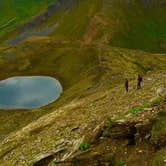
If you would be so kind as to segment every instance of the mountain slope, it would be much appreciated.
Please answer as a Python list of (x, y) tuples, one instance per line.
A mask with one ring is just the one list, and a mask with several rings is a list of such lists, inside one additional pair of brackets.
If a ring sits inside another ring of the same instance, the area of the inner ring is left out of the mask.
[[(141, 49), (148, 51), (160, 52), (165, 51), (166, 47), (166, 40), (165, 42), (166, 32), (165, 30), (166, 26), (165, 22), (166, 18), (164, 14), (166, 10), (164, 1), (152, 1), (154, 0), (147, 1), (145, 0), (141, 1), (137, 0), (135, 4), (131, 2), (127, 5), (123, 4), (125, 3), (120, 4), (116, 4), (114, 8), (115, 8), (113, 12), (107, 7), (106, 6), (107, 10), (108, 16), (110, 16), (111, 20), (116, 20), (112, 22), (116, 25), (115, 26), (116, 30), (110, 38), (109, 43), (112, 45), (120, 47), (134, 48)], [(108, 7), (109, 5), (108, 1), (107, 3)], [(115, 9), (117, 8), (118, 10)]]
[(90, 1), (86, 0), (80, 2), (76, 9), (70, 12), (62, 21), (53, 34), (56, 38), (77, 39), (85, 39), (86, 42), (93, 41), (105, 42), (111, 45), (121, 47), (129, 48), (140, 49), (148, 51), (161, 52), (166, 50), (165, 42), (166, 30), (166, 21), (165, 12), (166, 10), (164, 1), (148, 1), (146, 5), (146, 1), (137, 0), (133, 2), (131, 1), (123, 1), (111, 0), (113, 1), (105, 0), (96, 0)]
[[(166, 83), (166, 58), (165, 47), (165, 0), (94, 0), (59, 0), (49, 6), (43, 7), (41, 12), (36, 15), (32, 18), (27, 17), (27, 21), (12, 30), (1, 37), (0, 41), (4, 44), (0, 46), (0, 80), (14, 76), (44, 75), (53, 77), (59, 80), (63, 87), (63, 94), (58, 100), (42, 108), (30, 110), (0, 110), (0, 162), (2, 166), (19, 165), (23, 166), (36, 165), (46, 166), (60, 164), (64, 165), (68, 162), (76, 166), (96, 164), (113, 165), (122, 164), (121, 160), (128, 165), (137, 166), (142, 165), (151, 166), (151, 161), (158, 166), (157, 164), (164, 163), (163, 156), (165, 156), (165, 124), (165, 98), (160, 98), (156, 97), (156, 89), (165, 87)], [(141, 90), (136, 90), (136, 77), (139, 72), (143, 77), (143, 86)], [(124, 81), (125, 77), (129, 79), (129, 93), (125, 94)], [(103, 134), (103, 121), (106, 129)], [(158, 112), (162, 116), (158, 118)], [(29, 3), (33, 1), (25, 1)]]
[[(48, 165), (50, 164), (55, 165), (53, 161), (63, 163), (70, 162), (72, 158), (72, 155), (76, 155), (77, 160), (72, 162), (77, 166), (84, 165), (86, 159), (88, 164), (94, 165), (101, 159), (101, 162), (107, 163), (108, 161), (115, 164), (114, 159), (109, 156), (107, 160), (103, 160), (100, 157), (109, 153), (102, 154), (102, 150), (109, 150), (110, 155), (116, 157), (116, 162), (121, 159), (124, 159), (125, 163), (130, 163), (130, 165), (139, 166), (140, 162), (149, 166), (154, 153), (150, 148), (151, 143), (147, 144), (148, 140), (144, 142), (138, 142), (138, 144), (131, 146), (126, 141), (130, 141), (130, 137), (125, 136), (129, 130), (124, 128), (123, 132), (123, 127), (130, 124), (134, 126), (136, 123), (138, 128), (137, 132), (140, 132), (144, 138), (149, 131), (149, 125), (151, 128), (151, 119), (160, 111), (165, 111), (165, 106), (164, 102), (159, 110), (155, 105), (155, 109), (146, 109), (141, 112), (129, 113), (122, 120), (124, 121), (117, 121), (117, 126), (123, 125), (121, 131), (118, 127), (109, 133), (116, 137), (111, 141), (115, 141), (115, 144), (110, 143), (112, 137), (105, 136), (105, 140), (97, 140), (96, 145), (97, 146), (101, 143), (107, 140), (107, 144), (96, 149), (92, 144), (90, 148), (93, 152), (88, 155), (85, 154), (90, 151), (81, 152), (84, 157), (79, 159), (79, 153), (80, 155), (79, 146), (83, 143), (91, 144), (89, 138), (93, 137), (96, 138), (95, 129), (104, 121), (123, 114), (128, 111), (128, 109), (138, 105), (142, 105), (155, 97), (154, 87), (161, 86), (165, 81), (165, 73), (156, 73), (148, 76), (151, 80), (145, 79), (143, 90), (137, 91), (131, 88), (129, 94), (125, 94), (122, 84), (110, 90), (103, 87), (89, 90), (89, 91), (94, 92), (84, 97), (80, 97), (44, 116), (25, 127), (19, 131), (11, 134), (1, 142), (0, 160), (4, 165), (9, 165), (12, 163), (16, 163), (19, 165)], [(133, 147), (133, 151), (129, 152), (130, 158), (125, 158), (124, 151), (129, 150)], [(141, 154), (132, 154), (136, 151), (142, 150)], [(97, 159), (90, 158), (94, 155), (98, 155)], [(132, 135), (136, 134), (132, 129)], [(142, 138), (138, 135), (137, 140)], [(158, 161), (163, 163), (162, 158)], [(96, 137), (100, 139), (100, 134)], [(148, 160), (142, 156), (148, 157)], [(131, 85), (135, 85), (133, 81)], [(147, 133), (143, 134), (147, 129)], [(161, 141), (160, 137), (156, 137)], [(121, 156), (118, 155), (121, 151)], [(162, 146), (160, 148), (156, 148), (156, 150), (160, 149)], [(161, 80), (161, 74), (163, 75)], [(145, 147), (149, 146), (149, 149)], [(139, 162), (137, 162), (139, 157)], [(164, 141), (164, 137), (162, 137)]]
[(41, 0), (43, 1), (37, 0), (6, 0), (4, 1), (0, 1), (0, 18), (1, 16), (0, 25), (0, 36), (1, 36), (7, 32), (11, 31), (12, 30), (19, 25), (25, 22), (31, 18), (44, 10), (50, 5), (53, 3), (55, 3), (55, 0)]
[[(97, 90), (95, 89), (101, 86), (108, 89), (123, 83), (125, 77), (131, 78), (133, 79), (137, 73), (146, 74), (149, 72), (157, 72), (164, 71), (166, 67), (166, 63), (165, 54), (153, 54), (136, 50), (122, 49), (106, 46), (108, 45), (86, 45), (86, 46), (76, 42), (66, 43), (57, 42), (55, 39), (42, 37), (32, 37), (16, 47), (5, 47), (1, 49), (0, 55), (1, 59), (0, 71), (0, 78), (3, 79), (14, 76), (23, 75), (45, 75), (57, 78), (61, 83), (63, 87), (63, 94), (59, 100), (45, 107), (27, 112), (26, 110), (15, 110), (6, 112), (2, 109), (0, 112), (1, 123), (0, 132), (3, 140), (11, 131), (16, 131), (31, 122), (34, 121), (43, 115), (53, 111), (60, 106), (64, 105), (81, 96), (85, 97), (90, 91), (92, 94), (91, 89)], [(26, 117), (26, 120), (20, 117)]]
[[(22, 40), (26, 37), (34, 35), (45, 36), (49, 35), (53, 36), (58, 40), (82, 40), (86, 43), (97, 42), (107, 43), (113, 46), (121, 47), (126, 48), (141, 49), (146, 51), (157, 52), (166, 52), (166, 42), (165, 38), (166, 34), (166, 30), (165, 1), (161, 0), (148, 0), (150, 1), (142, 0), (131, 1), (123, 0), (125, 1), (117, 0), (72, 0), (68, 1), (62, 0), (58, 0), (57, 4), (54, 2), (53, 8), (48, 8), (40, 15), (28, 22), (24, 25), (12, 32), (3, 36), (0, 41), (3, 41), (9, 39), (12, 37), (17, 39), (20, 35)], [(40, 5), (34, 12), (30, 12), (31, 17), (35, 12), (39, 11), (39, 7), (43, 9), (44, 4), (49, 4), (49, 2), (53, 2), (53, 0), (46, 3), (46, 2)], [(20, 40), (15, 40), (12, 42), (7, 42), (13, 44)], [(45, 13), (50, 12), (52, 13), (49, 15), (45, 15)], [(25, 30), (28, 34), (22, 34)], [(11, 18), (8, 19), (4, 18), (5, 20), (9, 20), (9, 24)], [(35, 7), (38, 1), (35, 1)], [(29, 4), (32, 1), (28, 1)]]

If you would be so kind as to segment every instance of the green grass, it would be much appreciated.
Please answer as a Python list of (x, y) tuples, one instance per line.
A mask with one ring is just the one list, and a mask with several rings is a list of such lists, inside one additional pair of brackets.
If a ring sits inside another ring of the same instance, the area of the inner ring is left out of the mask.
[(121, 161), (119, 161), (116, 166), (124, 166), (124, 163)]
[[(109, 0), (102, 1), (100, 0), (83, 0), (85, 1), (80, 1), (78, 5), (71, 11), (59, 22), (59, 26), (52, 35), (56, 37), (57, 39), (70, 40), (76, 39), (80, 40), (87, 34), (95, 40), (100, 41), (104, 35), (108, 36), (108, 43), (112, 46), (127, 48), (138, 49), (154, 52), (166, 52), (166, 42), (165, 38), (166, 34), (166, 21), (165, 8), (161, 5), (157, 5), (153, 7), (146, 8), (136, 0), (132, 6), (128, 5), (126, 1), (121, 2), (114, 0), (113, 1), (111, 6)], [(93, 34), (87, 31), (89, 26), (96, 34), (94, 38)], [(97, 20), (93, 17), (97, 15), (99, 19)], [(149, 70), (145, 66), (144, 70)]]
[[(55, 40), (86, 40), (86, 36), (93, 39), (91, 41), (103, 42), (104, 36), (107, 36), (106, 42), (112, 46), (133, 49), (139, 49), (152, 52), (166, 52), (166, 14), (165, 16), (166, 9), (161, 5), (156, 5), (153, 7), (145, 8), (139, 1), (135, 1), (132, 6), (125, 1), (112, 0), (111, 4), (109, 0), (101, 1), (103, 0), (82, 0), (77, 3), (73, 9), (65, 13), (64, 10), (59, 10), (50, 17), (44, 19), (46, 20), (42, 27), (46, 27), (51, 25), (58, 21), (58, 26), (51, 35), (57, 39)], [(2, 26), (12, 19), (15, 18), (9, 25), (2, 28), (0, 34), (7, 34), (0, 38), (2, 42), (12, 36), (17, 36), (16, 32), (6, 33), (10, 31), (22, 23), (28, 20), (40, 12), (48, 6), (53, 0), (36, 1), (30, 0), (29, 1), (23, 0), (17, 0), (14, 5), (12, 0), (10, 0), (0, 2), (0, 6), (1, 12), (0, 17), (2, 18), (0, 22), (0, 26)], [(141, 65), (142, 64), (138, 62), (134, 62), (142, 68), (145, 72), (149, 70), (149, 67)], [(36, 26), (36, 28), (42, 28), (37, 26)], [(158, 1), (161, 2), (162, 0)]]
[[(145, 8), (144, 9), (143, 4), (139, 4), (137, 0), (134, 5), (130, 6), (125, 2), (115, 3), (111, 3), (114, 5), (109, 5), (111, 1), (107, 0), (103, 2), (100, 0), (85, 0), (80, 2), (76, 8), (67, 14), (60, 23), (58, 27), (53, 34), (56, 38), (61, 39), (81, 39), (87, 32), (87, 28), (89, 25), (92, 18), (94, 23), (94, 16), (96, 15), (100, 17), (101, 21), (106, 22), (105, 26), (101, 23), (96, 22), (91, 28), (95, 30), (97, 33), (94, 40), (100, 40), (106, 34), (110, 37), (108, 43), (113, 46), (126, 48), (139, 49), (155, 52), (166, 52), (166, 45), (165, 47), (166, 42), (165, 38), (166, 32), (166, 20), (165, 9), (163, 6), (157, 5), (155, 7)], [(93, 34), (89, 34), (90, 36)]]
[(165, 99), (163, 98), (159, 96), (159, 97), (154, 98), (151, 102), (150, 100), (150, 105), (153, 106), (158, 105)]
[(143, 111), (144, 109), (150, 107), (150, 104), (146, 104), (148, 103), (141, 105), (142, 106), (137, 106), (130, 108), (129, 109), (127, 113), (128, 115), (129, 113), (133, 114)]
[(87, 26), (90, 20), (99, 9), (100, 9), (102, 2), (101, 0), (82, 0), (84, 1), (80, 1), (77, 6), (66, 15), (59, 23), (59, 25), (53, 33), (52, 35), (59, 39), (64, 39), (62, 40), (71, 39), (78, 39), (82, 38), (86, 31)]
[[(166, 17), (164, 13), (166, 11), (162, 5), (156, 5), (155, 7), (151, 7), (147, 8), (143, 7), (143, 4), (139, 4), (137, 0), (134, 5), (130, 7), (127, 4), (123, 3), (118, 3), (120, 4), (114, 6), (114, 10), (110, 10), (109, 6), (108, 8), (107, 6), (107, 16), (114, 22), (114, 26), (116, 29), (110, 38), (110, 44), (114, 46), (130, 48), (140, 49), (148, 51), (161, 52), (166, 50), (165, 46), (161, 46), (166, 44), (165, 38), (166, 32)], [(117, 21), (120, 20), (122, 21)]]
[(140, 112), (144, 110), (145, 109), (150, 107), (150, 104), (149, 103), (145, 103), (145, 104), (137, 106), (136, 106), (129, 108), (127, 112), (122, 113), (119, 115), (117, 115), (119, 116), (112, 120), (115, 120), (124, 119), (126, 115), (131, 114), (135, 114)]
[(111, 126), (111, 120), (107, 119), (104, 124), (105, 129), (106, 128), (110, 128)]
[(153, 99), (153, 100), (143, 104), (142, 105), (134, 106), (128, 109), (128, 111), (124, 113), (122, 113), (119, 115), (118, 116), (118, 117), (113, 120), (116, 120), (125, 118), (126, 115), (131, 114), (135, 114), (140, 112), (146, 109), (147, 108), (148, 108), (152, 107), (156, 105), (160, 105), (160, 104), (163, 100), (163, 98), (161, 97), (157, 97)]
[(82, 151), (87, 151), (85, 150), (89, 149), (90, 145), (87, 143), (81, 143), (79, 149)]
[(43, 10), (49, 5), (53, 3), (55, 1), (53, 0), (15, 0), (3, 0), (1, 1), (0, 2), (0, 23), (0, 36), (1, 36), (8, 32), (12, 30), (19, 25), (23, 23), (32, 17), (36, 15)]

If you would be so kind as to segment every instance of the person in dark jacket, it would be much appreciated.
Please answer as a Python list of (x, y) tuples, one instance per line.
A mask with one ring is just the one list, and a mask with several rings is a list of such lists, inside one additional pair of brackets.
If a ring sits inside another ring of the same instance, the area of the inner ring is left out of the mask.
[(125, 88), (126, 92), (128, 92), (129, 82), (127, 78), (125, 80)]
[(140, 89), (141, 88), (141, 84), (143, 80), (143, 79), (140, 74), (138, 74), (137, 81), (137, 89)]

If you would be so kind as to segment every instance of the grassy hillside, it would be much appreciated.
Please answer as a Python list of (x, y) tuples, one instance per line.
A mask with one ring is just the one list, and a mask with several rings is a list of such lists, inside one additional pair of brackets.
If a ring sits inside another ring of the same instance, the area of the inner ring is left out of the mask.
[[(50, 27), (56, 24), (58, 25), (50, 35), (56, 38), (56, 40), (81, 40), (88, 44), (92, 42), (97, 42), (110, 44), (112, 46), (135, 49), (141, 49), (146, 51), (155, 52), (166, 52), (166, 18), (165, 14), (166, 10), (165, 6), (165, 2), (161, 0), (157, 1), (144, 1), (140, 0), (132, 1), (123, 0), (125, 1), (115, 0), (110, 1), (108, 0), (81, 0), (79, 1), (75, 0), (65, 1), (58, 1), (62, 5), (49, 16), (43, 16), (44, 22), (40, 19), (36, 19), (33, 23), (33, 28), (32, 30), (27, 21), (27, 29), (25, 30), (30, 32), (33, 30), (37, 31), (43, 29)], [(9, 19), (9, 25), (13, 18), (18, 17), (19, 21), (15, 20), (17, 24), (28, 19), (29, 17), (33, 16), (37, 13), (42, 10), (49, 5), (51, 1), (43, 1), (26, 1), (25, 6), (23, 4), (16, 1), (20, 7), (14, 7), (8, 2), (0, 2), (8, 5), (10, 7), (3, 7), (5, 11), (2, 10), (1, 15), (5, 15), (1, 21), (3, 26)], [(2, 41), (19, 36), (19, 34), (24, 33), (19, 29), (1, 37), (1, 41)], [(1, 33), (11, 30), (11, 26), (16, 26), (12, 23), (9, 27), (4, 27)], [(68, 10), (64, 10), (63, 6), (68, 6)], [(21, 28), (25, 29), (26, 25)], [(33, 8), (30, 7), (32, 4)], [(8, 12), (10, 14), (5, 14)], [(40, 26), (36, 25), (39, 24)]]
[[(115, 5), (113, 10), (110, 10), (109, 5), (109, 1), (105, 4), (107, 4), (106, 9), (107, 16), (113, 21), (115, 30), (112, 36), (110, 37), (109, 42), (111, 45), (121, 47), (132, 48), (143, 49), (141, 50), (152, 51), (161, 52), (166, 50), (166, 39), (165, 41), (166, 33), (166, 17), (164, 13), (166, 12), (166, 8), (165, 8), (164, 4), (158, 4), (163, 1), (149, 1), (146, 5), (146, 1), (142, 1), (142, 3), (129, 4), (127, 5), (123, 3), (121, 4), (117, 4)], [(135, 1), (139, 3), (139, 0)]]
[[(0, 2), (3, 9), (1, 14), (4, 19), (2, 19), (2, 36), (0, 39), (3, 42), (8, 39), (14, 39), (27, 32), (27, 36), (12, 45), (4, 44), (0, 46), (0, 80), (14, 76), (44, 75), (53, 77), (59, 80), (63, 87), (63, 94), (58, 100), (48, 105), (38, 109), (26, 110), (0, 110), (0, 162), (2, 166), (15, 165), (54, 165), (59, 162), (71, 162), (70, 165), (84, 165), (87, 161), (91, 166), (91, 159), (94, 165), (128, 165), (136, 166), (145, 165), (149, 166), (150, 162), (155, 164), (163, 162), (163, 156), (165, 156), (165, 113), (166, 108), (165, 98), (156, 98), (156, 89), (166, 85), (165, 73), (166, 67), (166, 54), (161, 52), (166, 52), (165, 41), (166, 28), (165, 3), (163, 0), (156, 1), (152, 0), (78, 0), (59, 0), (61, 7), (53, 6), (43, 13), (44, 9), (53, 1), (48, 1), (30, 0), (25, 2), (22, 0), (9, 1)], [(55, 26), (49, 35), (28, 35), (33, 31), (37, 32), (52, 26)], [(136, 78), (139, 72), (143, 77), (143, 88), (136, 91)], [(124, 83), (125, 78), (129, 78), (129, 93), (125, 94)], [(18, 8), (12, 6), (13, 2), (18, 2)], [(19, 18), (19, 20), (14, 20), (13, 16)], [(161, 116), (157, 116), (158, 112), (162, 112)], [(38, 17), (32, 17), (39, 13)], [(10, 11), (8, 15), (6, 11)], [(95, 144), (91, 144), (94, 140)]]
[[(150, 102), (156, 95), (155, 88), (165, 85), (165, 75), (166, 61), (165, 54), (153, 54), (146, 52), (134, 50), (116, 48), (105, 45), (102, 46), (94, 45), (83, 46), (79, 43), (57, 43), (54, 39), (48, 38), (35, 38), (27, 39), (29, 40), (16, 47), (4, 48), (1, 51), (2, 58), (1, 63), (3, 74), (1, 74), (1, 79), (15, 75), (49, 75), (59, 79), (64, 87), (64, 92), (59, 100), (49, 105), (42, 108), (28, 111), (22, 110), (16, 110), (11, 113), (0, 110), (0, 130), (2, 142), (0, 144), (0, 160), (3, 166), (15, 163), (18, 165), (43, 165), (54, 164), (54, 160), (58, 162), (58, 159), (63, 161), (63, 157), (69, 157), (71, 153), (79, 152), (79, 145), (84, 145), (87, 141), (84, 136), (92, 137), (93, 135), (96, 139), (95, 129), (105, 120), (123, 115), (129, 120), (123, 126), (129, 123), (133, 124), (137, 123), (139, 132), (149, 129), (149, 119), (159, 111), (165, 110), (165, 103), (162, 108), (154, 107), (155, 109), (140, 110), (139, 112), (131, 111), (131, 108), (138, 106), (144, 109), (143, 105)], [(127, 146), (130, 140), (127, 136), (123, 139), (109, 139), (109, 137), (92, 147), (92, 152), (88, 156), (95, 162), (102, 159), (100, 153), (104, 156), (108, 153), (115, 156), (116, 162), (123, 160), (127, 163), (135, 163), (135, 166), (139, 166), (138, 159), (144, 165), (152, 159), (152, 154), (150, 141), (147, 146), (143, 143), (136, 146)], [(136, 83), (135, 79), (136, 73), (141, 73), (144, 77), (144, 84), (142, 90), (135, 90)], [(128, 94), (124, 93), (124, 77), (130, 78), (130, 90)], [(122, 130), (115, 128), (114, 133), (120, 136), (129, 131), (128, 129)], [(157, 134), (154, 128), (153, 134), (156, 141), (156, 136), (164, 133)], [(78, 159), (77, 163), (82, 162), (83, 166), (85, 162), (84, 159)], [(123, 154), (127, 147), (128, 157)], [(109, 162), (114, 162), (114, 160), (108, 156)], [(93, 155), (100, 155), (95, 159), (93, 160)], [(89, 159), (85, 154), (85, 159), (90, 163)], [(163, 160), (157, 158), (154, 162)], [(138, 154), (141, 149), (144, 153)], [(15, 58), (10, 57), (15, 53)], [(138, 127), (142, 125), (141, 129)]]
[(82, 39), (82, 38), (85, 33), (90, 20), (97, 12), (99, 12), (102, 6), (102, 0), (82, 0), (77, 4), (73, 10), (72, 10), (67, 14), (64, 17), (59, 23), (59, 25), (56, 29), (52, 35), (59, 39), (64, 40), (68, 39), (69, 40), (73, 40), (73, 39), (77, 40)]
[(140, 49), (148, 51), (157, 52), (166, 52), (166, 42), (165, 38), (166, 34), (166, 19), (165, 14), (166, 10), (163, 1), (152, 1), (146, 2), (139, 0), (132, 2), (125, 1), (93, 0), (83, 0), (85, 1), (80, 1), (76, 8), (67, 14), (60, 23), (57, 29), (54, 31), (53, 36), (59, 39), (78, 39), (76, 40), (84, 39), (85, 42), (94, 41), (104, 42), (108, 43), (113, 46), (128, 48)]
[(3, 1), (4, 0), (0, 1), (0, 22), (0, 36), (1, 36), (7, 32), (11, 31), (19, 25), (26, 22), (27, 20), (36, 15), (48, 7), (48, 5), (49, 5), (56, 1), (54, 0), (27, 0), (7, 0)]

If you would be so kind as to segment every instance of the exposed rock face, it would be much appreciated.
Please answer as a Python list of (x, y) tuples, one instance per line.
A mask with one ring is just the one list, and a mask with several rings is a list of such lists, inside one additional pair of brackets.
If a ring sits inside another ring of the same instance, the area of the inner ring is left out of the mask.
[(150, 133), (152, 129), (154, 122), (155, 121), (151, 121), (147, 120), (148, 121), (145, 121), (141, 123), (136, 124), (135, 126), (137, 131), (135, 135), (136, 142), (138, 143), (142, 141), (146, 141), (145, 140), (150, 138)]
[(104, 132), (104, 136), (107, 137), (114, 139), (122, 139), (127, 138), (134, 137), (135, 133), (136, 135), (136, 130), (135, 125), (131, 123), (132, 124), (128, 123), (113, 123), (110, 128), (105, 131), (107, 132)]

